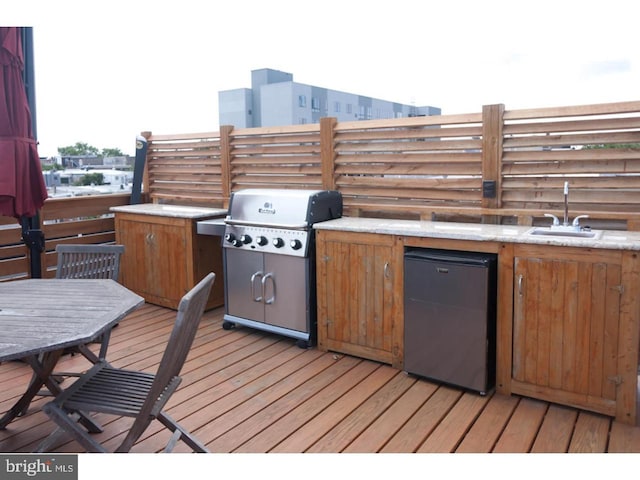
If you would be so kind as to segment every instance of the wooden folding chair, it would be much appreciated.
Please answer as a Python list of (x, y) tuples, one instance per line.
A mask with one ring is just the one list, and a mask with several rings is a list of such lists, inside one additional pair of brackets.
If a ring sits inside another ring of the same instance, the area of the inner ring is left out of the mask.
[[(61, 244), (56, 246), (57, 259), (56, 278), (61, 279), (112, 279), (118, 281), (121, 257), (125, 249), (123, 245), (70, 244)], [(100, 343), (100, 349), (97, 356), (85, 345), (78, 346), (68, 354), (78, 352), (85, 356), (90, 362), (95, 363), (100, 359), (105, 359), (109, 343), (110, 331), (105, 333), (95, 342)], [(67, 376), (78, 376), (77, 372), (55, 372), (54, 376), (58, 377)]]
[(205, 446), (173, 420), (163, 409), (181, 381), (180, 373), (193, 342), (215, 278), (215, 273), (210, 273), (182, 298), (178, 308), (175, 324), (156, 373), (151, 373), (115, 368), (102, 359), (51, 402), (47, 403), (42, 409), (60, 427), (42, 442), (38, 451), (46, 451), (54, 445), (62, 431), (66, 431), (89, 452), (107, 452), (105, 448), (91, 437), (90, 433), (77, 422), (79, 414), (101, 413), (135, 418), (125, 438), (115, 452), (128, 452), (154, 419), (158, 420), (173, 433), (164, 451), (171, 451), (178, 441), (182, 440), (196, 452), (208, 452)]

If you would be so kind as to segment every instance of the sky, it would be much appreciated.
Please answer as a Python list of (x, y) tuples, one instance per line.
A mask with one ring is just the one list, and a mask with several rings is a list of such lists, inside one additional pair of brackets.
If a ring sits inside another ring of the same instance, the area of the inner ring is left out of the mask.
[(117, 148), (133, 156), (136, 136), (145, 130), (159, 135), (218, 131), (218, 91), (250, 87), (252, 69), (270, 68), (291, 73), (296, 82), (408, 104), (440, 107), (443, 114), (476, 113), (489, 104), (504, 103), (506, 110), (640, 100), (640, 35), (637, 0), (540, 0), (536, 1), (496, 0), (256, 0), (220, 1), (113, 0), (109, 2), (78, 0), (0, 1), (0, 25), (33, 26), (37, 125), (40, 156), (54, 156), (58, 148), (83, 142), (98, 148)]

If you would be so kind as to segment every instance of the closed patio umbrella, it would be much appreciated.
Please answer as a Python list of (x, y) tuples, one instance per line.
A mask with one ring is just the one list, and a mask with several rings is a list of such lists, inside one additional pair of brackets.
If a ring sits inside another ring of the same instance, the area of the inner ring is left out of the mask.
[(40, 253), (43, 241), (40, 230), (34, 230), (32, 221), (48, 196), (42, 173), (23, 76), (24, 62), (20, 27), (0, 27), (0, 65), (2, 69), (2, 77), (0, 81), (0, 215), (13, 217), (20, 221), (23, 229), (23, 239), (31, 249), (32, 257), (32, 277), (35, 253)]

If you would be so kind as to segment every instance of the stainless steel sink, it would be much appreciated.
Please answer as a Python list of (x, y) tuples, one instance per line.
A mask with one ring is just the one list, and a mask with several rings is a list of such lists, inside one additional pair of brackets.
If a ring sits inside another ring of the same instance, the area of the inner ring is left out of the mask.
[(585, 238), (596, 239), (600, 237), (603, 231), (575, 230), (561, 229), (550, 227), (534, 227), (525, 233), (529, 235), (561, 237), (580, 238)]

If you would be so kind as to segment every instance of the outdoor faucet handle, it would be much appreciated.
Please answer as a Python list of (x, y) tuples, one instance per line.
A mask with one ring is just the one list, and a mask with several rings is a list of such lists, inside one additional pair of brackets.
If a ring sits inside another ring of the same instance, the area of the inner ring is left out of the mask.
[(553, 226), (559, 226), (560, 224), (558, 217), (552, 214), (546, 213), (545, 212), (544, 216), (549, 217), (553, 219)]
[(587, 218), (590, 216), (588, 215), (579, 215), (574, 218), (573, 223), (572, 222), (573, 227), (578, 227), (580, 226), (579, 219), (583, 218)]

